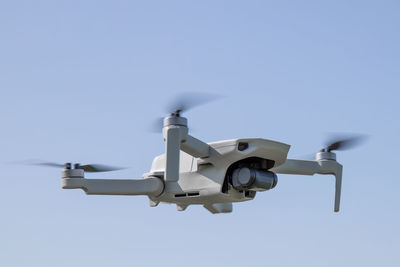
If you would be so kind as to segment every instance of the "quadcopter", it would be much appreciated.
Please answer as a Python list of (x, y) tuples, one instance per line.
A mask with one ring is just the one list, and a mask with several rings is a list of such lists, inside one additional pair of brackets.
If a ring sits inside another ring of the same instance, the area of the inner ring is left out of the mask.
[(336, 155), (333, 151), (348, 148), (357, 142), (357, 138), (350, 138), (332, 141), (316, 154), (315, 160), (287, 159), (290, 145), (280, 142), (259, 138), (243, 138), (207, 143), (194, 137), (189, 134), (188, 120), (181, 115), (188, 105), (180, 104), (167, 116), (163, 119), (162, 134), (165, 144), (165, 153), (156, 157), (153, 161), (150, 171), (138, 179), (85, 179), (85, 172), (100, 172), (117, 170), (118, 168), (95, 164), (84, 165), (68, 163), (63, 164), (49, 163), (39, 163), (43, 165), (57, 167), (63, 166), (62, 177), (62, 189), (82, 189), (87, 195), (143, 195), (149, 198), (150, 206), (154, 207), (161, 203), (176, 204), (177, 211), (184, 211), (189, 205), (201, 205), (213, 214), (232, 212), (232, 203), (253, 200), (257, 193), (270, 190), (276, 187), (278, 181), (277, 174), (295, 174), (300, 175), (329, 174), (335, 177), (335, 190), (334, 211), (339, 212), (342, 182), (342, 165), (336, 161)]

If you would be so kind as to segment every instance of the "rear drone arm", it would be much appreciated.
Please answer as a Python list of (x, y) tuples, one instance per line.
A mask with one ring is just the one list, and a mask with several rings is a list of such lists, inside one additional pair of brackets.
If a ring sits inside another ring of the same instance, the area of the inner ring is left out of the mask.
[(158, 196), (164, 191), (164, 184), (162, 180), (156, 177), (149, 177), (141, 179), (84, 179), (84, 171), (80, 169), (65, 169), (62, 173), (62, 189), (80, 189), (84, 190), (86, 194), (97, 195), (137, 195)]
[(335, 190), (335, 194), (334, 211), (337, 212), (339, 211), (341, 193), (342, 175), (342, 165), (335, 160), (322, 160), (312, 161), (292, 159), (287, 159), (285, 163), (277, 167), (271, 169), (272, 172), (284, 174), (314, 175), (315, 174), (332, 174), (336, 177)]

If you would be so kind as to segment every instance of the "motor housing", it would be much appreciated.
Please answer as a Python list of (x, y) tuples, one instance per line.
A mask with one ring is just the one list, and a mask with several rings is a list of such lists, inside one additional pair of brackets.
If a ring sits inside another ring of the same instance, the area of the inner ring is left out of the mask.
[(241, 167), (235, 169), (232, 174), (232, 184), (235, 189), (242, 190), (265, 191), (271, 189), (275, 187), (277, 183), (277, 175), (274, 173), (269, 171), (256, 169), (247, 167)]

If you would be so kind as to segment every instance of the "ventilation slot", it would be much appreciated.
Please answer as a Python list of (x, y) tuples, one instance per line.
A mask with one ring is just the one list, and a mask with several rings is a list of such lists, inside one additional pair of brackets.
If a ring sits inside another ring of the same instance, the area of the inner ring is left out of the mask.
[(175, 194), (176, 199), (177, 198), (184, 197), (188, 197), (186, 196), (191, 197), (198, 196), (200, 195), (199, 192), (192, 192), (190, 193), (189, 193)]

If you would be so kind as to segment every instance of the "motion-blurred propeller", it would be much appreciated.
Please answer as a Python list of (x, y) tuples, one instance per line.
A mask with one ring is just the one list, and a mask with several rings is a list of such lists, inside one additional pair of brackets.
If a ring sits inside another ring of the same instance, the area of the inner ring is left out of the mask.
[(27, 165), (42, 166), (60, 168), (71, 169), (71, 168), (84, 170), (86, 172), (106, 172), (119, 170), (126, 169), (124, 168), (118, 167), (105, 165), (101, 164), (91, 164), (81, 165), (77, 163), (73, 164), (69, 163), (62, 164), (60, 163), (48, 162), (40, 161), (34, 160), (36, 161), (29, 161), (19, 162), (19, 164)]
[(326, 147), (322, 149), (322, 151), (331, 152), (329, 151), (340, 150), (347, 150), (351, 149), (360, 145), (365, 141), (367, 137), (364, 135), (332, 135), (325, 144)]
[[(182, 93), (176, 96), (174, 100), (169, 103), (166, 107), (166, 112), (173, 116), (180, 116), (182, 112), (185, 112), (196, 107), (216, 100), (221, 98), (223, 96), (217, 94), (198, 92), (189, 92), (187, 93)], [(160, 117), (155, 120), (150, 127), (150, 131), (158, 133), (162, 130), (164, 117)]]
[[(320, 150), (320, 152), (329, 152), (337, 150), (341, 150), (342, 151), (351, 149), (361, 145), (362, 143), (366, 141), (367, 137), (366, 135), (344, 134), (331, 134), (330, 136), (325, 143), (325, 147)], [(296, 158), (308, 160), (314, 160), (315, 158), (315, 153), (313, 154), (308, 154), (296, 157)]]
[(180, 113), (185, 112), (198, 106), (211, 102), (220, 98), (221, 98), (221, 96), (216, 94), (200, 92), (189, 92), (187, 93), (183, 93), (175, 97), (175, 99), (168, 104), (166, 108), (166, 112), (171, 113), (171, 115), (180, 115)]

